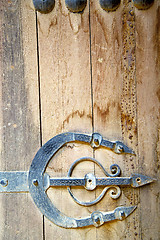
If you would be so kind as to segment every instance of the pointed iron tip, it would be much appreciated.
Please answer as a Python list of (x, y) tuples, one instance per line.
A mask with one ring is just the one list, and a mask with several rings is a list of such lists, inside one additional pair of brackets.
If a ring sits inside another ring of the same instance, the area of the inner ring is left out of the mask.
[(132, 149), (132, 153), (131, 154), (136, 156), (136, 154)]
[(134, 187), (139, 187), (144, 185), (149, 184), (157, 180), (155, 178), (151, 178), (151, 177), (140, 174), (132, 174), (132, 182), (131, 186)]
[(126, 217), (130, 215), (137, 207), (138, 206), (130, 206), (132, 207), (127, 207), (126, 213)]
[(133, 206), (129, 207), (117, 207), (115, 210), (115, 215), (116, 219), (123, 220), (123, 219), (128, 217), (137, 207), (138, 206)]
[(136, 153), (130, 148), (126, 146), (124, 146), (124, 151), (129, 154), (136, 155)]
[(130, 148), (126, 146), (126, 145), (119, 141), (116, 141), (115, 145), (114, 146), (114, 152), (118, 154), (126, 153), (136, 155), (134, 151)]

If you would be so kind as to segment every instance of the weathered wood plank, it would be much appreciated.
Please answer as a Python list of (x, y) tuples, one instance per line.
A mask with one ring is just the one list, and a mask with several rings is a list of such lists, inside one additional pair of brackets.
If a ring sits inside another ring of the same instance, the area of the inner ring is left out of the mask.
[[(137, 98), (136, 67), (136, 34), (135, 19), (134, 8), (133, 3), (127, 0), (124, 0), (123, 3), (122, 29), (123, 34), (122, 39), (123, 46), (122, 59), (122, 63), (123, 83), (122, 87), (121, 108), (121, 120), (122, 134), (124, 141), (128, 142), (128, 143), (134, 150), (137, 156), (130, 156), (127, 158), (125, 158), (124, 170), (125, 174), (129, 174), (130, 175), (135, 172), (138, 172), (139, 168), (138, 163), (139, 159), (138, 152), (138, 143), (137, 120), (138, 122), (137, 115)], [(138, 207), (131, 216), (126, 220), (125, 225), (125, 238), (139, 239), (139, 235), (140, 227), (139, 229), (140, 215), (140, 210)], [(124, 192), (125, 198), (125, 202), (129, 205), (134, 205), (138, 206), (139, 200), (139, 189), (126, 189)]]
[[(39, 38), (40, 68), (42, 119), (42, 135), (43, 143), (59, 133), (69, 131), (92, 133), (92, 115), (91, 92), (90, 62), (89, 29), (88, 5), (82, 14), (74, 14), (69, 12), (65, 5), (65, 1), (58, 1), (51, 13), (47, 15), (38, 14)], [(93, 151), (89, 146), (77, 144), (67, 144), (67, 146), (61, 149), (50, 164), (47, 169), (51, 176), (66, 176), (70, 166), (73, 161), (81, 157), (88, 156), (92, 156)], [(90, 215), (91, 209), (79, 206), (70, 197), (66, 189), (60, 188), (53, 188), (48, 190), (48, 194), (57, 208), (68, 216), (77, 217), (77, 218)], [(68, 229), (63, 229), (57, 226), (45, 219), (45, 233), (46, 239), (95, 239), (95, 228), (76, 229), (72, 230)], [(91, 163), (81, 163), (74, 172), (75, 176), (84, 176), (88, 171), (94, 169)], [(78, 189), (74, 191), (81, 200), (87, 199), (91, 196), (93, 199), (94, 193), (87, 194), (85, 189)]]
[[(1, 170), (28, 170), (34, 155), (40, 145), (41, 136), (44, 143), (56, 134), (67, 131), (74, 131), (90, 133), (94, 130), (110, 140), (122, 140), (136, 152), (137, 156), (118, 156), (104, 149), (93, 151), (89, 146), (77, 144), (68, 144), (53, 158), (46, 171), (52, 176), (66, 176), (71, 163), (78, 158), (85, 156), (94, 156), (108, 169), (113, 162), (120, 165), (123, 176), (128, 176), (133, 172), (139, 172), (159, 179), (159, 158), (160, 154), (159, 125), (159, 37), (159, 14), (158, 1), (149, 9), (145, 11), (139, 11), (133, 8), (132, 2), (124, 0), (116, 12), (108, 13), (101, 9), (98, 1), (91, 1), (90, 9), (91, 25), (91, 60), (90, 56), (89, 5), (82, 14), (73, 14), (68, 11), (64, 1), (57, 2), (52, 12), (46, 15), (38, 14), (38, 25), (40, 89), (38, 89), (37, 63), (36, 20), (32, 1), (15, 1), (1, 1), (0, 6), (1, 15), (0, 20), (1, 31), (0, 50), (0, 74), (1, 78), (0, 85), (0, 132)], [(159, 182), (134, 190), (127, 188), (123, 189), (122, 197), (116, 201), (110, 199), (108, 193), (96, 207), (87, 208), (78, 206), (70, 197), (66, 190), (61, 188), (49, 189), (48, 194), (57, 208), (69, 216), (78, 217), (86, 216), (96, 209), (104, 211), (111, 210), (120, 205), (138, 205), (138, 209), (129, 217), (121, 222), (108, 223), (97, 229), (93, 227), (89, 228), (69, 230), (58, 227), (46, 219), (43, 226), (41, 215), (28, 194), (6, 194), (0, 195), (0, 239), (43, 239), (43, 234), (46, 239), (151, 239), (159, 240), (160, 236), (159, 227)], [(75, 169), (74, 176), (84, 176), (87, 172), (94, 171), (94, 166), (84, 162)], [(73, 190), (81, 200), (89, 200), (94, 198), (94, 193), (88, 193), (83, 189)], [(41, 102), (41, 134), (39, 126), (39, 107), (38, 90), (40, 90)], [(95, 166), (96, 175), (102, 176), (102, 172)], [(90, 61), (93, 71), (91, 76)], [(101, 190), (97, 189), (96, 196)]]
[[(118, 9), (114, 12), (106, 12), (100, 8), (98, 2), (92, 1), (91, 8), (91, 24), (92, 46), (93, 81), (93, 95), (94, 117), (94, 129), (106, 137), (112, 140), (122, 140), (136, 152), (137, 152), (137, 140), (136, 125), (137, 115), (136, 117), (135, 68), (135, 38), (134, 17), (129, 16), (129, 11), (132, 10), (132, 4), (127, 1), (123, 1)], [(119, 222), (117, 221), (106, 225), (97, 230), (97, 239), (106, 239), (134, 239), (135, 235), (134, 230), (135, 226), (138, 222), (135, 214), (134, 213), (123, 221)], [(101, 150), (96, 150), (95, 155), (108, 170), (111, 163), (116, 163), (121, 167), (123, 176), (129, 176), (133, 170), (133, 166), (136, 172), (137, 160), (131, 156), (121, 157), (107, 151)], [(134, 191), (129, 188), (123, 189), (122, 197), (116, 201), (109, 198), (109, 193), (99, 204), (97, 208), (105, 210), (113, 210), (116, 206), (125, 205), (125, 206), (136, 205), (137, 201), (138, 192), (134, 193)], [(129, 25), (131, 22), (133, 26)]]
[[(15, 1), (1, 1), (0, 6), (1, 16), (0, 14), (1, 30), (0, 54), (1, 62), (1, 73), (0, 77), (1, 81), (1, 111), (1, 124), (0, 129), (1, 141), (1, 171), (28, 170), (34, 156), (40, 145), (39, 142), (39, 110), (38, 89), (37, 66), (36, 34), (35, 19), (35, 13), (32, 7), (31, 1)], [(42, 239), (42, 217), (38, 210), (34, 205), (29, 195), (30, 194), (16, 193), (14, 194), (6, 194), (0, 195), (1, 200), (0, 211), (1, 215), (0, 234), (0, 239)]]
[(136, 10), (135, 14), (136, 20), (136, 44), (137, 42), (136, 51), (137, 55), (136, 66), (137, 92), (138, 114), (138, 132), (139, 164), (139, 171), (143, 174), (149, 175), (157, 179), (157, 182), (140, 189), (140, 206), (139, 204), (141, 218), (140, 227), (140, 239), (152, 239), (156, 240), (160, 239), (160, 208), (159, 210), (160, 202), (159, 194), (160, 188), (160, 177), (159, 166), (160, 162), (159, 133), (159, 120), (160, 100), (159, 96), (160, 88), (160, 38), (160, 8), (159, 1), (155, 1), (155, 4), (151, 8), (146, 11), (142, 12)]

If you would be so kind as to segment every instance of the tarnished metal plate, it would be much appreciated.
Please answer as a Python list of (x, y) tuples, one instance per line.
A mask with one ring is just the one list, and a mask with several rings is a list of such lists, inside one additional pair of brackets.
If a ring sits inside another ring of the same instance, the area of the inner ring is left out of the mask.
[(0, 172), (0, 192), (29, 192), (28, 179), (28, 172), (22, 172), (14, 171), (12, 172)]

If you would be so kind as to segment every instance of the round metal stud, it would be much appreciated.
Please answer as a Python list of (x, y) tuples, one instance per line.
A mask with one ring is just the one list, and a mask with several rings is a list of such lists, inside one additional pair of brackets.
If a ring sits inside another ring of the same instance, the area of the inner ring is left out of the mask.
[(41, 13), (45, 13), (44, 14), (48, 13), (52, 11), (55, 5), (55, 0), (33, 0), (33, 2), (35, 9)]
[(140, 10), (145, 10), (149, 8), (153, 5), (154, 1), (155, 0), (132, 0), (135, 7)]
[(82, 12), (85, 8), (87, 4), (87, 0), (65, 0), (65, 3), (67, 7), (69, 10), (70, 11), (75, 13)]
[(99, 2), (103, 10), (104, 9), (106, 11), (111, 12), (109, 11), (114, 11), (118, 8), (120, 4), (120, 0), (99, 0)]
[(0, 184), (4, 187), (6, 187), (8, 184), (8, 180), (5, 178), (0, 180)]

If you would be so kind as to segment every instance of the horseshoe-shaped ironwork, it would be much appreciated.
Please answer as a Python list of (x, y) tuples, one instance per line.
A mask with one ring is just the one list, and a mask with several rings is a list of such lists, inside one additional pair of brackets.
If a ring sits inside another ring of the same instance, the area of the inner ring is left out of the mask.
[(125, 153), (129, 153), (134, 154), (134, 152), (129, 148), (121, 142), (117, 141), (115, 142), (111, 142), (107, 140), (103, 140), (102, 136), (96, 133), (91, 136), (85, 134), (71, 133), (64, 133), (54, 137), (45, 144), (43, 146), (37, 153), (35, 157), (32, 162), (29, 172), (28, 180), (29, 186), (29, 191), (35, 203), (40, 210), (46, 217), (59, 226), (67, 228), (71, 228), (87, 226), (91, 224), (91, 218), (82, 219), (78, 219), (71, 218), (67, 216), (62, 213), (56, 208), (48, 197), (44, 188), (44, 172), (50, 160), (57, 151), (67, 143), (72, 142), (83, 142), (91, 144), (92, 147), (96, 148), (102, 146), (106, 147), (111, 150), (118, 154)]
[[(46, 191), (49, 187), (64, 186), (84, 186), (88, 190), (92, 190), (99, 185), (105, 187), (98, 200), (102, 198), (104, 194), (111, 186), (118, 189), (120, 185), (130, 185), (133, 187), (138, 187), (153, 181), (152, 178), (139, 174), (135, 174), (130, 177), (119, 177), (120, 173), (120, 169), (118, 165), (115, 164), (110, 167), (111, 173), (108, 173), (98, 161), (94, 159), (88, 158), (76, 160), (71, 166), (71, 167), (66, 178), (51, 178), (45, 171), (50, 160), (58, 151), (61, 148), (67, 143), (74, 142), (83, 142), (89, 144), (94, 148), (104, 147), (112, 151), (117, 154), (135, 154), (132, 149), (128, 148), (126, 145), (119, 141), (114, 142), (103, 139), (101, 135), (97, 133), (90, 135), (75, 133), (63, 133), (54, 137), (41, 147), (34, 158), (30, 167), (29, 172), (0, 172), (0, 192), (27, 192), (29, 191), (35, 203), (41, 212), (50, 220), (57, 225), (66, 228), (75, 228), (93, 225), (97, 227), (102, 225), (103, 223), (117, 219), (118, 220), (122, 220), (131, 214), (135, 210), (136, 206), (124, 207), (118, 207), (110, 212), (101, 212), (99, 211), (93, 212), (89, 217), (77, 219), (69, 217), (62, 213), (56, 208), (48, 197)], [(98, 178), (89, 172), (84, 178), (76, 178), (71, 177), (72, 171), (77, 163), (84, 160), (88, 160), (93, 162), (100, 166), (107, 177), (103, 178)], [(89, 181), (93, 179), (92, 183)], [(71, 190), (70, 193), (72, 195)]]

